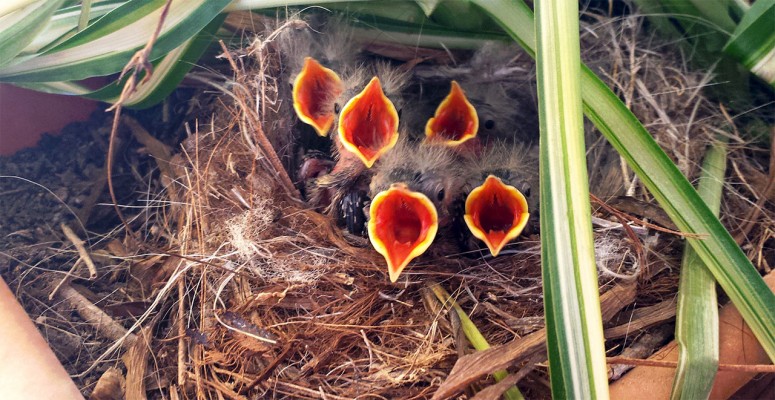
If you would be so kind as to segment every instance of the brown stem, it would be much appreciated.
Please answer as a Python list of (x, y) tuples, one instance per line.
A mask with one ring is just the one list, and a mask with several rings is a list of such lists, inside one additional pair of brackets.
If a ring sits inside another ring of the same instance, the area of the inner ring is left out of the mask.
[[(620, 364), (658, 367), (667, 368), (677, 368), (678, 362), (674, 361), (663, 361), (647, 359), (641, 359), (625, 357), (607, 357), (607, 364)], [(736, 364), (718, 364), (718, 371), (733, 371), (742, 372), (765, 373), (775, 373), (775, 365), (759, 364), (746, 365)]]

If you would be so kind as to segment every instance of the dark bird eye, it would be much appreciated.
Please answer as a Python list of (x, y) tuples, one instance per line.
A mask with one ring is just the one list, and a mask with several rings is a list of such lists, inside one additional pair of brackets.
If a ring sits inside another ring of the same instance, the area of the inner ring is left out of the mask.
[(442, 189), (437, 193), (437, 200), (439, 201), (443, 201), (445, 197), (445, 191), (446, 190)]
[(484, 127), (489, 130), (493, 129), (495, 125), (495, 122), (492, 120), (489, 119), (485, 121)]
[(337, 115), (340, 111), (340, 107), (339, 103), (335, 103), (334, 106), (334, 110)]

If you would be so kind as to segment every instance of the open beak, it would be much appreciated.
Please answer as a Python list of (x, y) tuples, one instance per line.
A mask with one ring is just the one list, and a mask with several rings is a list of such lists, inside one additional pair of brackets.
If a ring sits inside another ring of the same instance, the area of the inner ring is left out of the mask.
[(437, 142), (451, 146), (456, 146), (476, 136), (479, 122), (476, 110), (466, 97), (464, 92), (456, 81), (452, 81), (450, 93), (445, 98), (438, 107), (433, 118), (429, 119), (426, 125), (426, 139), (430, 141)]
[(330, 69), (324, 67), (314, 59), (306, 56), (302, 70), (295, 79), (293, 87), (293, 101), (294, 108), (300, 120), (312, 126), (320, 136), (327, 136), (335, 120), (335, 102), (337, 98), (343, 91), (343, 85), (338, 75)]
[(525, 227), (529, 217), (527, 201), (522, 193), (514, 187), (505, 184), (497, 177), (490, 175), (483, 184), (472, 190), (466, 199), (464, 219), (469, 229), (475, 237), (485, 242), (493, 256), (497, 256), (503, 247), (511, 240), (517, 237)]
[(340, 113), (338, 129), (340, 141), (347, 150), (358, 156), (368, 168), (384, 153), (394, 146), (398, 138), (398, 125), (399, 121), (398, 114), (393, 104), (385, 95), (382, 89), (378, 78), (374, 76), (363, 91), (348, 101)]
[(434, 239), (438, 229), (438, 216), (434, 205), (424, 194), (411, 191), (404, 184), (398, 183), (392, 185), (388, 190), (378, 193), (372, 200), (370, 208), (370, 219), (368, 223), (369, 238), (373, 246), (387, 261), (391, 282), (396, 282), (401, 272), (411, 260), (425, 252)]

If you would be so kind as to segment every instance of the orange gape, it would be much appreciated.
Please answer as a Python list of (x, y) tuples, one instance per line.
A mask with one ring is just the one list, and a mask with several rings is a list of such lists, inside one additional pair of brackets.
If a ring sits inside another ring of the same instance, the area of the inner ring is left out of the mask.
[(388, 265), (389, 275), (391, 282), (395, 282), (402, 271), (411, 260), (424, 253), (433, 241), (438, 229), (438, 217), (434, 204), (422, 193), (410, 191), (404, 184), (398, 183), (392, 185), (390, 189), (378, 193), (372, 201), (370, 208), (370, 219), (368, 225), (369, 238), (376, 251), (383, 255)]
[(426, 125), (426, 139), (430, 141), (452, 146), (457, 146), (476, 136), (478, 131), (478, 116), (475, 109), (466, 97), (464, 92), (456, 81), (452, 81), (450, 92), (440, 104), (437, 109), (433, 117), (429, 119)]
[(343, 85), (338, 75), (333, 71), (324, 67), (311, 57), (306, 57), (302, 70), (296, 78), (293, 87), (293, 102), (294, 108), (300, 120), (312, 126), (320, 136), (327, 136), (335, 120), (335, 101), (343, 93)]
[(399, 121), (398, 114), (393, 104), (385, 95), (382, 89), (378, 78), (374, 76), (363, 91), (348, 101), (340, 113), (338, 130), (340, 141), (346, 150), (358, 156), (369, 169), (379, 157), (394, 146), (398, 138), (398, 125)]
[(504, 246), (511, 240), (517, 237), (523, 230), (528, 220), (529, 215), (527, 203), (523, 194), (512, 186), (505, 184), (497, 177), (490, 175), (483, 184), (471, 191), (466, 200), (464, 219), (469, 229), (475, 237), (485, 242), (493, 256), (497, 256)]

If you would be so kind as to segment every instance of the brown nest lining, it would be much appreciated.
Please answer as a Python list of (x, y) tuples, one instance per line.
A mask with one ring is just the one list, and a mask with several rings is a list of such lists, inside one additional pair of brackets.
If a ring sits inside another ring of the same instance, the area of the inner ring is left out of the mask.
[[(313, 210), (303, 203), (292, 183), (296, 156), (290, 134), (294, 121), (275, 39), (285, 30), (304, 27), (304, 21), (261, 21), (265, 26), (254, 31), (258, 38), (247, 48), (230, 51), (227, 57), (235, 76), (215, 85), (225, 93), (213, 103), (210, 117), (200, 120), (169, 164), (160, 161), (165, 190), (158, 202), (168, 204), (152, 228), (153, 239), (142, 245), (128, 239), (113, 242), (100, 252), (123, 261), (125, 286), (109, 298), (117, 303), (142, 302), (148, 311), (116, 328), (120, 339), (102, 356), (92, 355), (95, 367), (123, 347), (127, 397), (218, 398), (429, 398), (444, 381), (458, 357), (473, 352), (459, 331), (459, 321), (448, 313), (426, 287), (434, 281), (449, 291), (493, 346), (532, 338), (543, 327), (539, 235), (525, 235), (509, 248), (517, 251), (492, 259), (462, 256), (438, 245), (413, 263), (397, 284), (389, 284), (384, 259), (370, 248), (366, 239), (345, 234), (332, 218)], [(664, 54), (674, 50), (644, 36), (640, 17), (611, 20), (597, 16), (602, 22), (585, 27), (583, 38), (588, 65), (611, 85), (687, 176), (695, 180), (704, 148), (719, 133), (732, 138), (730, 185), (725, 188), (722, 220), (735, 232), (738, 222), (728, 218), (750, 208), (768, 184), (763, 167), (757, 163), (763, 155), (751, 150), (716, 105), (700, 94), (711, 74), (694, 72)], [(620, 224), (636, 217), (670, 228), (649, 194), (593, 128), (588, 127), (591, 191), (622, 212), (594, 204), (601, 293), (616, 291), (618, 302), (603, 302), (609, 349), (628, 346), (638, 336), (662, 332), (672, 320), (682, 242), (674, 234)], [(540, 350), (532, 349), (512, 371), (522, 367), (520, 386), (530, 398), (549, 397), (548, 379)], [(766, 245), (772, 226), (771, 211), (763, 209), (743, 246), (760, 269), (768, 270)], [(524, 54), (515, 61), (532, 71), (532, 61)], [(97, 333), (113, 341), (119, 338)]]

